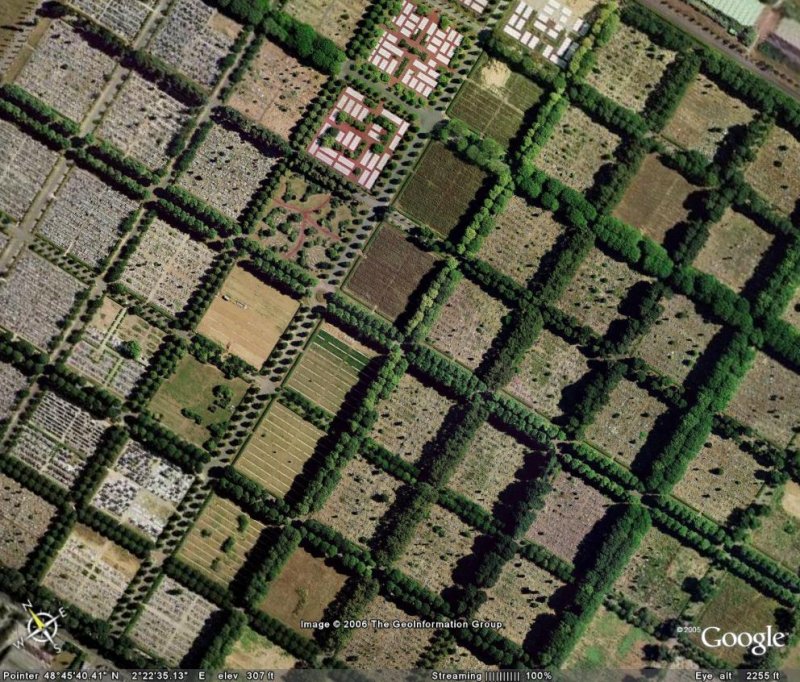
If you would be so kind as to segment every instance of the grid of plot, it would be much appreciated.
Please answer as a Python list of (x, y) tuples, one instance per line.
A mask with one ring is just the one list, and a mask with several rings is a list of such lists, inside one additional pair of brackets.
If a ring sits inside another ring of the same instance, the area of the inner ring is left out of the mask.
[(129, 41), (136, 37), (151, 10), (146, 2), (138, 0), (65, 0), (72, 6), (87, 14), (104, 27)]

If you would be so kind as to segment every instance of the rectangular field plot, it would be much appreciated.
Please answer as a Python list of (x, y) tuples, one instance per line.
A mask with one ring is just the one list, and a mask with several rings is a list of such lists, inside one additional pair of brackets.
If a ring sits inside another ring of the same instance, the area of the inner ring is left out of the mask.
[(135, 72), (128, 72), (126, 79), (113, 101), (103, 116), (103, 120), (97, 131), (98, 137), (104, 139), (152, 169), (160, 169), (169, 159), (167, 151), (171, 142), (187, 122), (190, 114), (184, 105)]
[(689, 87), (673, 116), (662, 132), (665, 137), (687, 149), (699, 151), (706, 156), (713, 159), (720, 144), (731, 129), (746, 126), (753, 119), (755, 112), (739, 100), (729, 95), (703, 74), (699, 74)]
[[(250, 119), (272, 130), (287, 139), (326, 80), (325, 76), (312, 68), (305, 66), (274, 43), (265, 40), (256, 56), (248, 67), (245, 75), (232, 91), (228, 104)], [(302, 0), (304, 6), (309, 4)]]
[(223, 667), (230, 670), (291, 670), (298, 664), (299, 660), (265, 637), (259, 634), (248, 626), (244, 626), (241, 637), (236, 641), (224, 662)]
[(77, 31), (63, 21), (58, 20), (50, 24), (16, 81), (17, 84), (75, 122), (81, 123), (105, 85), (116, 64), (112, 58), (90, 46)]
[(34, 200), (41, 187), (57, 161), (58, 154), (22, 132), (12, 124), (4, 120), (0, 120), (0, 210), (16, 220), (21, 220)]
[(145, 21), (151, 10), (150, 6), (152, 3), (148, 0), (66, 0), (68, 4), (85, 13), (101, 25), (129, 42), (135, 38)]
[(506, 146), (515, 138), (521, 127), (527, 111), (539, 101), (543, 93), (542, 89), (524, 76), (510, 69), (505, 63), (487, 56), (483, 54), (459, 92), (449, 110), (450, 115), (461, 119), (482, 135), (488, 135)]
[(368, 0), (289, 0), (283, 6), (283, 10), (299, 20), (312, 26), (322, 35), (330, 39), (340, 47), (345, 49), (354, 33), (360, 18), (369, 4)]
[(767, 470), (758, 465), (751, 455), (741, 449), (733, 440), (725, 439), (712, 434), (696, 456), (689, 464), (683, 477), (673, 489), (673, 494), (677, 497), (723, 525), (733, 510), (738, 508), (743, 509), (753, 502), (765, 483)]
[(174, 373), (162, 383), (149, 404), (149, 410), (170, 429), (183, 438), (201, 447), (208, 439), (213, 437), (214, 430), (229, 420), (247, 390), (247, 383), (241, 378), (228, 379), (217, 367), (200, 362), (187, 353), (178, 363)]
[(756, 430), (782, 448), (791, 443), (800, 426), (800, 377), (782, 364), (762, 352), (758, 352), (754, 362), (742, 381), (737, 392), (727, 406), (727, 413)]
[(12, 366), (4, 363), (0, 363), (0, 422), (10, 416), (12, 411), (18, 400), (18, 393), (27, 386), (29, 381), (27, 377)]
[(337, 531), (350, 540), (368, 545), (376, 530), (380, 519), (394, 502), (396, 494), (402, 483), (358, 455), (348, 463), (341, 472), (341, 479), (322, 509), (314, 515), (316, 519)]
[(216, 606), (165, 575), (159, 585), (144, 605), (143, 609), (130, 632), (132, 640), (147, 650), (174, 666), (178, 666), (190, 651), (201, 634), (210, 634), (213, 630), (219, 611)]
[(506, 564), (496, 584), (487, 591), (487, 600), (476, 613), (476, 618), (504, 623), (502, 635), (522, 646), (534, 621), (542, 614), (554, 613), (552, 604), (555, 593), (565, 584), (526, 559), (514, 558)]
[(106, 619), (111, 616), (118, 601), (139, 569), (140, 561), (127, 551), (85, 526), (76, 525), (66, 542), (57, 554), (42, 583), (59, 597), (75, 604), (95, 618)]
[(579, 322), (590, 327), (599, 334), (604, 336), (615, 321), (625, 317), (620, 311), (620, 305), (626, 298), (634, 285), (650, 280), (634, 271), (624, 263), (611, 258), (598, 249), (593, 248), (580, 265), (573, 279), (560, 297), (560, 307), (567, 313), (577, 318)]
[(557, 476), (553, 483), (551, 491), (546, 495), (544, 507), (538, 512), (535, 521), (524, 536), (528, 539), (543, 546), (566, 561), (573, 561), (583, 540), (601, 519), (612, 502), (601, 493), (578, 478), (562, 470)]
[(425, 385), (410, 375), (405, 375), (391, 395), (377, 406), (378, 418), (373, 429), (372, 436), (374, 440), (407, 461), (416, 461), (422, 452), (424, 445), (434, 437), (453, 403), (441, 395), (434, 389)]
[(502, 273), (512, 278), (520, 284), (524, 286), (537, 271), (543, 257), (553, 249), (564, 229), (551, 212), (531, 205), (522, 198), (515, 195), (510, 200), (505, 210), (496, 217), (494, 228), (485, 239), (479, 251), (479, 256)]
[(601, 93), (621, 105), (637, 112), (642, 112), (649, 95), (661, 80), (667, 67), (676, 58), (676, 53), (658, 46), (645, 34), (624, 24), (620, 24), (615, 34), (610, 41), (595, 51), (596, 62), (585, 80)]
[[(614, 211), (614, 216), (627, 223), (636, 227), (655, 241), (663, 243), (665, 237), (670, 230), (688, 217), (687, 199), (697, 188), (689, 183), (682, 175), (663, 164), (656, 155), (650, 155), (645, 159), (636, 175), (628, 187), (620, 203)], [(653, 192), (653, 187), (659, 187), (659, 192)]]
[(744, 215), (728, 208), (719, 221), (711, 226), (708, 239), (694, 261), (695, 267), (713, 275), (722, 282), (736, 291), (741, 291), (753, 275), (761, 260), (773, 243), (774, 237), (765, 231)]
[(99, 265), (106, 257), (121, 235), (119, 228), (124, 218), (136, 208), (137, 204), (122, 194), (110, 188), (94, 175), (76, 167), (70, 171), (46, 209), (36, 228), (39, 234), (72, 256), (92, 267)]
[(723, 327), (705, 320), (690, 299), (678, 294), (664, 296), (659, 303), (664, 310), (651, 328), (636, 346), (636, 353), (650, 365), (659, 371), (680, 381), (684, 380), (707, 347), (711, 340)]
[(667, 411), (668, 407), (639, 386), (627, 379), (622, 379), (610, 394), (608, 402), (596, 417), (593, 423), (586, 430), (586, 438), (606, 453), (630, 466), (645, 443), (658, 418)]
[(151, 453), (134, 441), (129, 441), (116, 462), (111, 467), (92, 500), (93, 505), (140, 531), (152, 540), (157, 540), (168, 521), (190, 488), (194, 478), (175, 465)]
[(215, 253), (203, 244), (195, 241), (186, 234), (156, 218), (142, 238), (141, 242), (127, 264), (121, 278), (123, 284), (146, 301), (175, 315), (183, 310), (207, 270), (211, 267)]
[(745, 170), (745, 179), (761, 194), (787, 215), (791, 214), (795, 208), (800, 197), (800, 164), (796, 163), (800, 155), (800, 141), (785, 129), (775, 126), (757, 152), (755, 160)]
[(214, 125), (200, 146), (185, 173), (181, 175), (178, 184), (193, 193), (231, 219), (236, 220), (248, 204), (251, 198), (278, 160), (277, 148), (273, 155), (267, 155), (245, 140), (236, 132), (219, 125)]
[(300, 635), (311, 638), (313, 632), (300, 627), (300, 620), (318, 621), (322, 620), (326, 608), (339, 592), (344, 585), (346, 577), (322, 559), (315, 557), (299, 546), (292, 554), (276, 578), (270, 583), (267, 595), (257, 608), (262, 611), (279, 620)]
[(519, 365), (518, 371), (509, 383), (506, 389), (510, 394), (528, 405), (541, 414), (551, 419), (563, 414), (562, 403), (568, 406), (572, 403), (569, 398), (569, 388), (587, 374), (590, 368), (588, 359), (574, 346), (547, 330), (543, 330), (534, 344), (525, 354)]
[[(128, 396), (145, 371), (151, 359), (158, 349), (164, 336), (163, 332), (127, 310), (109, 298), (104, 299), (99, 309), (85, 329), (80, 340), (75, 346), (67, 361), (68, 365), (101, 386), (122, 397)], [(138, 353), (130, 352), (132, 348), (138, 349)]]
[(173, 4), (168, 16), (160, 25), (148, 48), (151, 53), (182, 74), (209, 88), (217, 81), (221, 70), (221, 62), (231, 49), (241, 27), (233, 21), (218, 13), (200, 0), (184, 0)]
[(465, 456), (448, 482), (451, 488), (483, 506), (490, 511), (500, 495), (515, 479), (516, 475), (525, 466), (527, 458), (536, 459), (525, 446), (519, 443), (511, 435), (497, 429), (486, 421), (478, 430)]
[(397, 206), (411, 217), (429, 226), (444, 237), (464, 221), (486, 183), (489, 176), (480, 169), (462, 161), (439, 142), (433, 142), (426, 150), (398, 197)]
[[(355, 630), (353, 635), (338, 657), (350, 667), (357, 669), (396, 669), (409, 670), (415, 668), (430, 643), (434, 631), (428, 629), (419, 628), (409, 629), (391, 628), (373, 629), (369, 627)], [(370, 604), (361, 618), (369, 621), (375, 619), (379, 620), (408, 622), (419, 621), (418, 617), (410, 615), (382, 596), (378, 596)]]
[(434, 504), (426, 518), (420, 522), (412, 539), (401, 558), (397, 562), (397, 567), (402, 571), (430, 590), (439, 592), (455, 583), (453, 573), (461, 560), (472, 554), (478, 533), (452, 513)]
[(615, 588), (635, 603), (646, 607), (656, 616), (663, 619), (679, 617), (689, 600), (689, 595), (683, 588), (684, 581), (688, 579), (698, 580), (704, 576), (710, 567), (710, 561), (697, 553), (694, 549), (681, 545), (679, 541), (655, 528), (650, 528), (625, 570), (615, 584)]
[(793, 481), (788, 481), (777, 493), (773, 498), (769, 513), (765, 516), (760, 517), (760, 526), (751, 533), (750, 540), (754, 546), (774, 559), (793, 570), (800, 564), (800, 485)]
[(363, 256), (357, 263), (346, 285), (347, 290), (373, 310), (394, 321), (405, 311), (413, 294), (430, 272), (435, 261), (435, 256), (419, 249), (409, 241), (401, 230), (385, 223), (370, 242)]
[(41, 473), (54, 479), (66, 487), (70, 487), (77, 479), (87, 460), (95, 451), (108, 424), (93, 418), (86, 412), (49, 391), (43, 397), (30, 418), (23, 427), (11, 450), (11, 454), (28, 464)]
[(621, 141), (617, 135), (594, 121), (580, 109), (575, 106), (570, 106), (559, 120), (551, 136), (544, 144), (539, 153), (534, 159), (535, 166), (578, 191), (584, 191), (594, 186), (596, 174), (605, 166), (613, 162), (613, 155)]
[(287, 380), (286, 386), (298, 391), (332, 414), (337, 414), (365, 370), (371, 358), (375, 357), (375, 353), (333, 326), (325, 323), (314, 336)]
[(502, 327), (502, 318), (510, 312), (507, 307), (486, 293), (477, 285), (466, 279), (462, 279), (441, 310), (428, 336), (428, 341), (446, 355), (452, 357), (474, 370), (480, 365), (482, 359)]
[(261, 367), (290, 322), (299, 307), (298, 303), (290, 297), (277, 291), (243, 268), (236, 266), (231, 272), (198, 326), (197, 330), (226, 349), (257, 368)]
[(0, 474), (0, 563), (14, 569), (22, 569), (48, 528), (56, 513), (56, 508), (7, 476)]
[(210, 502), (206, 505), (178, 551), (178, 557), (198, 571), (214, 581), (227, 585), (235, 578), (256, 545), (265, 526), (261, 523), (252, 519), (233, 503), (225, 499), (212, 495)]
[(295, 480), (301, 473), (306, 462), (314, 455), (320, 440), (325, 434), (287, 408), (275, 401), (245, 446), (235, 463), (237, 469), (260, 484), (273, 495), (282, 498), (289, 492)]

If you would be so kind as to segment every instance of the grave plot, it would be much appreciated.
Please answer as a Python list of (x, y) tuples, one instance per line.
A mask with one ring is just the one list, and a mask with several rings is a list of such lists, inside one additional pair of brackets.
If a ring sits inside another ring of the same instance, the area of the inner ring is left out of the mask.
[(377, 312), (394, 321), (405, 311), (413, 294), (431, 271), (436, 257), (418, 248), (408, 240), (402, 230), (386, 223), (379, 230), (367, 247), (362, 258), (357, 262), (345, 286), (349, 292), (373, 311)]
[(800, 155), (800, 141), (784, 128), (774, 126), (760, 147), (753, 162), (745, 169), (745, 178), (750, 185), (771, 202), (781, 211), (788, 215), (792, 214), (800, 197), (800, 164), (796, 163)]
[(281, 178), (278, 187), (264, 212), (264, 217), (257, 234), (258, 241), (283, 258), (299, 264), (321, 278), (327, 277), (364, 220), (359, 215), (370, 210), (357, 197), (345, 199), (323, 189), (300, 174), (289, 171)]
[(439, 142), (433, 142), (428, 147), (398, 196), (396, 203), (397, 207), (414, 219), (431, 227), (443, 237), (447, 237), (451, 232), (464, 221), (487, 183), (489, 176), (479, 168), (463, 161)]
[(46, 502), (32, 492), (7, 476), (0, 474), (0, 562), (5, 566), (15, 569), (22, 569), (46, 532), (57, 511), (56, 507)]
[(248, 383), (241, 378), (228, 379), (215, 365), (201, 363), (188, 353), (178, 363), (173, 374), (162, 383), (147, 407), (164, 425), (189, 442), (202, 446), (211, 438), (229, 421), (248, 388)]
[(4, 120), (0, 120), (0, 210), (19, 222), (23, 218), (58, 159), (58, 154), (22, 132), (12, 124)]
[(594, 121), (578, 107), (570, 106), (559, 120), (552, 134), (533, 161), (536, 166), (550, 175), (579, 191), (586, 191), (594, 185), (596, 175), (603, 166), (613, 163), (613, 155), (621, 141), (618, 136)]
[(439, 592), (454, 584), (453, 572), (461, 560), (472, 554), (478, 533), (452, 513), (434, 504), (426, 518), (418, 524), (414, 536), (403, 555), (396, 564), (399, 569), (433, 592)]
[(178, 179), (178, 184), (235, 221), (246, 207), (262, 181), (266, 178), (280, 157), (277, 148), (269, 155), (261, 151), (241, 137), (238, 133), (219, 125), (214, 125), (202, 143), (185, 173)]
[(613, 322), (624, 317), (619, 308), (633, 286), (650, 279), (635, 272), (624, 263), (610, 258), (597, 248), (593, 248), (581, 264), (572, 280), (559, 299), (561, 308), (567, 313), (577, 318), (580, 323), (588, 326), (602, 336), (606, 334)]
[(723, 327), (703, 319), (691, 300), (679, 294), (673, 294), (662, 298), (659, 302), (663, 309), (662, 313), (648, 332), (644, 335), (636, 346), (636, 353), (650, 365), (659, 371), (682, 382), (686, 377), (708, 346), (711, 340)]
[[(662, 244), (665, 236), (673, 227), (682, 222), (688, 217), (687, 199), (697, 188), (684, 179), (682, 175), (663, 164), (655, 154), (646, 157), (637, 174), (629, 185), (621, 201), (614, 211), (613, 215), (623, 221), (640, 229), (645, 235)], [(659, 192), (653, 192), (653, 187), (659, 187)]]
[(688, 579), (698, 580), (704, 576), (710, 567), (710, 561), (674, 538), (653, 527), (648, 531), (625, 570), (615, 584), (615, 589), (637, 604), (646, 607), (660, 619), (678, 618), (689, 601), (689, 595), (683, 588), (684, 581)]
[(28, 464), (41, 473), (52, 478), (68, 488), (76, 481), (87, 460), (95, 451), (108, 424), (93, 418), (86, 412), (49, 391), (36, 407), (32, 415), (22, 428), (11, 450), (11, 454)]
[(83, 285), (77, 280), (48, 261), (26, 250), (17, 260), (0, 287), (0, 326), (19, 334), (43, 350), (61, 331), (60, 323), (68, 316)]
[(729, 95), (703, 74), (699, 74), (689, 87), (673, 116), (662, 132), (665, 137), (685, 148), (698, 151), (708, 157), (713, 159), (720, 144), (732, 128), (746, 126), (754, 117), (755, 111), (748, 107), (740, 100)]
[(75, 346), (67, 361), (68, 365), (96, 383), (121, 397), (127, 397), (143, 374), (163, 340), (164, 333), (110, 299), (106, 297), (90, 322), (84, 330), (81, 338)]
[(9, 417), (17, 401), (17, 394), (28, 385), (29, 381), (27, 377), (12, 366), (4, 363), (0, 363), (0, 421)]
[(506, 147), (520, 130), (527, 112), (540, 100), (543, 90), (526, 77), (511, 69), (503, 62), (483, 54), (464, 83), (449, 109), (450, 115), (461, 119), (482, 135), (489, 135)]
[(347, 178), (368, 190), (372, 189), (385, 166), (394, 155), (398, 145), (409, 129), (409, 123), (386, 108), (382, 102), (372, 100), (350, 87), (345, 87), (308, 149), (309, 154)]
[(730, 514), (734, 509), (747, 507), (753, 502), (765, 483), (766, 469), (758, 465), (751, 455), (744, 451), (733, 441), (712, 434), (696, 456), (689, 464), (683, 477), (673, 489), (673, 494), (680, 499), (721, 524), (725, 524)]
[(478, 619), (503, 622), (502, 635), (522, 646), (533, 623), (540, 615), (554, 613), (552, 603), (555, 593), (564, 586), (564, 583), (526, 559), (514, 558), (505, 565), (496, 584), (487, 591), (487, 600), (475, 614)]
[(136, 37), (150, 12), (152, 3), (148, 0), (126, 0), (122, 3), (118, 0), (67, 0), (67, 4), (71, 5), (82, 12), (88, 15), (98, 23), (119, 36), (130, 42)]
[(186, 234), (170, 226), (160, 219), (155, 219), (142, 238), (141, 242), (125, 267), (121, 280), (124, 285), (147, 302), (175, 315), (184, 309), (195, 289), (200, 283), (203, 276), (211, 266), (214, 258), (214, 252), (203, 244), (193, 240)]
[(431, 11), (425, 16), (418, 13), (418, 6), (407, 0), (403, 0), (400, 12), (389, 23), (369, 57), (369, 62), (381, 71), (389, 75), (388, 85), (401, 83), (422, 97), (428, 98), (437, 86), (441, 73), (452, 71), (448, 66), (464, 37), (452, 27), (443, 28), (443, 17), (438, 11)]
[(800, 377), (789, 369), (763, 352), (758, 352), (752, 365), (742, 381), (737, 392), (729, 403), (725, 412), (756, 430), (782, 448), (791, 443), (800, 426)]
[(273, 495), (282, 498), (289, 492), (295, 480), (301, 473), (306, 462), (313, 456), (324, 433), (275, 400), (248, 441), (235, 463), (235, 468), (260, 484)]
[(510, 200), (505, 210), (496, 217), (494, 229), (485, 238), (478, 255), (496, 269), (524, 286), (537, 271), (543, 257), (553, 249), (564, 229), (551, 212), (529, 204), (522, 198), (515, 195)]
[(287, 12), (299, 20), (312, 26), (322, 35), (330, 39), (342, 49), (346, 48), (356, 30), (359, 20), (370, 3), (366, 0), (335, 0), (331, 1), (319, 0), (289, 0), (283, 6), (283, 10)]
[(190, 488), (194, 478), (175, 465), (151, 453), (134, 441), (129, 441), (118, 459), (110, 468), (92, 500), (93, 505), (139, 531), (154, 541), (158, 538), (172, 515)]
[(38, 233), (67, 253), (90, 266), (98, 266), (106, 257), (121, 235), (119, 228), (124, 218), (136, 208), (136, 203), (108, 186), (94, 175), (75, 166), (68, 174), (44, 212), (36, 227)]
[(722, 282), (739, 293), (753, 275), (762, 258), (773, 244), (775, 237), (765, 231), (744, 215), (728, 207), (719, 222), (710, 227), (709, 237), (694, 262), (695, 267), (713, 275)]
[(453, 404), (450, 400), (442, 396), (434, 389), (425, 385), (410, 375), (404, 375), (395, 390), (389, 397), (378, 405), (378, 418), (373, 429), (372, 436), (376, 442), (407, 461), (412, 462), (418, 459), (425, 444), (432, 439), (442, 425), (445, 416)]
[(662, 79), (667, 68), (676, 59), (676, 53), (653, 43), (647, 35), (621, 22), (614, 35), (606, 44), (595, 50), (596, 62), (585, 80), (600, 92), (622, 106), (642, 113), (648, 97)]
[(314, 631), (300, 627), (300, 620), (321, 621), (326, 609), (344, 585), (347, 576), (339, 572), (324, 560), (314, 556), (299, 546), (292, 554), (276, 578), (270, 583), (266, 597), (259, 605), (258, 609), (279, 620), (303, 637), (311, 638)]
[[(353, 636), (339, 653), (339, 659), (352, 668), (361, 669), (411, 670), (416, 667), (423, 653), (429, 647), (434, 630), (418, 628), (413, 629), (389, 628), (374, 629), (369, 627), (354, 630)], [(382, 596), (378, 596), (370, 604), (361, 619), (372, 620), (409, 622), (421, 620), (416, 616), (410, 615)]]
[(454, 643), (443, 657), (436, 662), (437, 670), (450, 671), (494, 670), (499, 667), (495, 665), (487, 664), (466, 648)]
[(237, 23), (220, 14), (200, 0), (183, 0), (174, 4), (166, 18), (159, 27), (148, 48), (151, 53), (182, 74), (209, 88), (215, 84), (221, 72), (221, 62), (231, 49), (241, 28)]
[(516, 373), (506, 388), (509, 393), (546, 417), (552, 419), (562, 414), (561, 401), (569, 408), (569, 388), (587, 374), (590, 368), (589, 361), (576, 347), (547, 330), (543, 330), (533, 345), (525, 354)]
[(580, 39), (589, 31), (589, 24), (566, 3), (562, 3), (557, 0), (516, 0), (512, 4), (513, 9), (507, 16), (502, 32), (519, 43), (525, 48), (541, 58), (550, 62), (561, 68), (565, 67), (578, 47)]
[(576, 555), (580, 544), (605, 514), (607, 509), (612, 503), (610, 499), (572, 474), (562, 471), (557, 476), (553, 483), (551, 491), (546, 495), (544, 507), (538, 512), (535, 520), (525, 535), (527, 539), (543, 546), (564, 560), (572, 562)]
[(314, 336), (284, 385), (299, 392), (332, 414), (337, 414), (344, 404), (364, 372), (371, 358), (375, 357), (376, 353), (330, 324), (324, 323)]
[(428, 341), (446, 355), (453, 358), (474, 370), (480, 365), (482, 359), (501, 329), (503, 317), (509, 313), (508, 308), (485, 292), (477, 285), (466, 279), (462, 279), (441, 310), (428, 336)]
[(449, 480), (449, 487), (491, 511), (500, 494), (515, 480), (515, 475), (522, 469), (528, 458), (535, 459), (526, 447), (519, 443), (510, 435), (486, 422), (480, 426), (465, 456)]
[(100, 93), (116, 65), (115, 61), (104, 53), (91, 47), (77, 31), (63, 21), (52, 21), (16, 80), (17, 84), (75, 122), (81, 123)]
[(321, 510), (314, 515), (316, 519), (337, 531), (349, 540), (368, 545), (376, 530), (381, 518), (394, 502), (396, 494), (402, 483), (358, 455), (351, 460), (342, 471), (340, 481)]
[(630, 466), (646, 441), (658, 418), (668, 410), (667, 406), (634, 383), (623, 378), (610, 394), (608, 402), (596, 417), (592, 425), (586, 429), (586, 439), (626, 465)]
[(212, 580), (227, 585), (235, 578), (256, 545), (265, 527), (263, 524), (250, 518), (240, 507), (225, 499), (212, 495), (210, 502), (206, 505), (181, 546), (177, 556), (184, 562)]
[(794, 571), (800, 564), (800, 485), (791, 480), (786, 482), (773, 498), (769, 513), (765, 516), (760, 517), (760, 526), (751, 533), (750, 540), (754, 546)]
[(131, 640), (175, 667), (180, 665), (203, 631), (211, 631), (220, 612), (216, 606), (202, 597), (184, 587), (180, 583), (165, 575), (157, 588), (145, 603), (141, 613), (130, 631)]
[(140, 567), (140, 562), (136, 557), (88, 527), (77, 525), (73, 529), (66, 542), (56, 556), (42, 582), (43, 586), (51, 590), (59, 597), (75, 604), (94, 618), (105, 619), (110, 617), (117, 603)]
[(294, 299), (277, 291), (240, 266), (235, 266), (198, 325), (197, 331), (223, 346), (226, 350), (258, 368), (264, 363), (300, 306)]
[[(304, 65), (276, 44), (265, 39), (256, 56), (247, 68), (245, 76), (233, 89), (228, 104), (253, 121), (270, 129), (288, 139), (290, 134), (320, 90), (326, 79), (324, 75)], [(307, 2), (303, 0), (302, 5), (309, 6)]]
[(119, 148), (122, 152), (133, 157), (152, 169), (160, 169), (169, 159), (167, 151), (171, 142), (179, 133), (189, 119), (189, 110), (181, 103), (133, 71), (127, 73), (125, 82), (104, 114), (102, 122), (97, 131), (98, 136)]
[(300, 661), (249, 627), (245, 626), (240, 637), (233, 646), (232, 650), (223, 663), (223, 668), (231, 670), (289, 670), (295, 668)]

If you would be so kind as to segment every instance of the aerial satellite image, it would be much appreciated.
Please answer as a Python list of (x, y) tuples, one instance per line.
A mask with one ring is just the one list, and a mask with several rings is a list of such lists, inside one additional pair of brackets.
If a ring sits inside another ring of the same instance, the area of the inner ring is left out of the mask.
[(0, 682), (200, 682), (470, 680), (491, 682), (800, 681), (800, 0), (0, 0)]

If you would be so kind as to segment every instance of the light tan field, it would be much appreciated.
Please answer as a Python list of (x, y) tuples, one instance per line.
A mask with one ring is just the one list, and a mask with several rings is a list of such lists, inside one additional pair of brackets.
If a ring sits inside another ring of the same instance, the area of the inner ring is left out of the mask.
[(245, 625), (244, 631), (226, 659), (223, 667), (232, 670), (288, 670), (294, 668), (299, 660)]
[(800, 165), (797, 161), (800, 156), (800, 141), (785, 129), (775, 126), (757, 152), (755, 161), (746, 169), (745, 178), (754, 188), (772, 202), (779, 209), (788, 215), (793, 211), (800, 196)]

